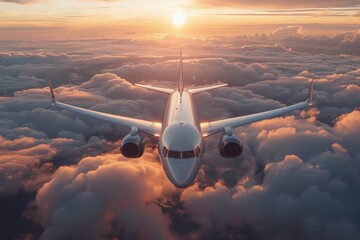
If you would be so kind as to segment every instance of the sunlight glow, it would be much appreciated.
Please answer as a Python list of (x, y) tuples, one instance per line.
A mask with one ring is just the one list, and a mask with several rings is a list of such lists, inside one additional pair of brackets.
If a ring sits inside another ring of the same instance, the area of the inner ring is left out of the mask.
[(185, 24), (185, 14), (180, 12), (173, 14), (172, 21), (173, 25), (177, 26), (181, 26)]

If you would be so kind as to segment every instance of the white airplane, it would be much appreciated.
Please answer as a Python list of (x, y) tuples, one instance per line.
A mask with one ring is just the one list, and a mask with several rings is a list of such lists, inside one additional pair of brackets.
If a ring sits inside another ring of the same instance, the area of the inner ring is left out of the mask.
[(120, 151), (122, 155), (128, 158), (137, 158), (142, 156), (145, 148), (145, 139), (143, 134), (148, 134), (154, 137), (158, 138), (158, 149), (163, 168), (168, 178), (176, 187), (183, 188), (190, 186), (193, 182), (197, 174), (202, 162), (202, 155), (204, 151), (204, 139), (209, 136), (218, 133), (222, 133), (219, 141), (218, 148), (221, 155), (226, 158), (232, 158), (240, 156), (243, 151), (243, 147), (239, 137), (232, 132), (232, 129), (251, 123), (271, 118), (285, 114), (295, 110), (299, 110), (312, 105), (313, 80), (310, 84), (307, 100), (293, 105), (259, 113), (209, 122), (199, 122), (192, 100), (192, 95), (222, 87), (227, 86), (227, 84), (223, 84), (191, 89), (184, 88), (183, 76), (182, 51), (180, 48), (180, 62), (178, 87), (174, 89), (136, 84), (134, 85), (170, 95), (169, 99), (166, 106), (162, 123), (137, 119), (105, 113), (90, 110), (70, 105), (57, 101), (54, 94), (51, 82), (50, 87), (52, 103), (49, 107), (54, 106), (82, 115), (106, 121), (110, 123), (128, 128), (131, 132), (124, 137), (121, 143)]

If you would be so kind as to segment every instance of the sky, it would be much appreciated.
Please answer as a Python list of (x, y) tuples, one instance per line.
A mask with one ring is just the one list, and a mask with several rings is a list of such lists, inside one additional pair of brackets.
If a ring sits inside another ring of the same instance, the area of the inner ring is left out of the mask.
[[(176, 1), (94, 1), (20, 1), (0, 1), (0, 239), (275, 239), (330, 239), (360, 239), (360, 151), (359, 147), (360, 123), (360, 40), (359, 5), (357, 1), (270, 1), (222, 1), (210, 0)], [(147, 137), (144, 155), (138, 159), (126, 159), (119, 152), (121, 140), (130, 130), (54, 108), (46, 109), (51, 101), (47, 82), (52, 79), (57, 100), (93, 110), (153, 121), (161, 121), (167, 98), (163, 94), (136, 87), (135, 83), (172, 87), (177, 85), (180, 46), (184, 49), (184, 86), (190, 87), (227, 83), (227, 87), (194, 96), (194, 102), (201, 122), (260, 112), (304, 101), (307, 95), (309, 81), (314, 80), (314, 107), (284, 116), (247, 125), (234, 130), (244, 144), (244, 152), (239, 158), (223, 159), (218, 151), (219, 134), (206, 138), (203, 163), (193, 185), (185, 189), (175, 188), (167, 178), (160, 163), (156, 140)], [(173, 24), (173, 14), (184, 16), (184, 24), (180, 26)]]
[[(289, 1), (279, 0), (270, 2), (266, 0), (255, 1), (243, 0), (238, 1), (232, 0), (221, 1), (211, 0), (175, 0), (171, 1), (159, 0), (148, 1), (144, 0), (50, 0), (1, 0), (0, 5), (0, 28), (6, 33), (6, 37), (14, 37), (33, 38), (37, 36), (46, 37), (97, 37), (101, 36), (122, 37), (129, 35), (134, 35), (139, 37), (148, 36), (158, 36), (168, 33), (196, 36), (201, 35), (223, 35), (267, 33), (282, 25), (304, 25), (309, 33), (330, 35), (335, 34), (339, 31), (356, 30), (359, 24), (360, 5), (358, 1), (351, 0), (337, 1), (312, 1), (308, 0), (296, 1)], [(172, 26), (172, 16), (179, 12), (186, 15), (186, 26), (180, 28)], [(28, 34), (30, 29), (38, 34), (35, 36)]]

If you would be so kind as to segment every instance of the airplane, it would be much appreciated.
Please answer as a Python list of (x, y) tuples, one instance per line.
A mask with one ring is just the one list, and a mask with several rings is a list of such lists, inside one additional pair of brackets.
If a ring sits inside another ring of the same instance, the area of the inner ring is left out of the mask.
[(313, 79), (310, 83), (307, 100), (296, 104), (258, 113), (225, 119), (207, 122), (199, 122), (191, 96), (207, 91), (227, 86), (227, 84), (222, 84), (190, 89), (184, 88), (182, 48), (180, 49), (179, 78), (177, 88), (173, 89), (139, 84), (134, 85), (159, 92), (169, 95), (162, 122), (149, 121), (95, 111), (82, 108), (70, 105), (57, 101), (54, 94), (51, 80), (49, 84), (52, 102), (49, 107), (54, 106), (78, 114), (105, 121), (112, 124), (124, 127), (129, 129), (130, 133), (123, 138), (120, 147), (120, 153), (127, 158), (138, 158), (143, 155), (145, 147), (145, 141), (144, 134), (147, 134), (158, 139), (158, 148), (160, 160), (164, 170), (168, 178), (172, 184), (179, 188), (185, 188), (192, 185), (202, 163), (202, 158), (204, 151), (204, 141), (207, 137), (218, 133), (222, 133), (218, 142), (218, 149), (221, 156), (225, 158), (232, 158), (239, 157), (243, 151), (243, 145), (239, 137), (233, 133), (233, 129), (248, 124), (270, 118), (277, 117), (295, 110), (299, 110), (312, 105)]

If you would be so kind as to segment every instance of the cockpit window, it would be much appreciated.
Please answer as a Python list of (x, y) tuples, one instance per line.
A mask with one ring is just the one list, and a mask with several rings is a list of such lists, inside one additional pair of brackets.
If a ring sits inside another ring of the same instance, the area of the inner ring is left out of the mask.
[(185, 158), (183, 159), (190, 158), (199, 157), (200, 153), (200, 148), (199, 146), (194, 149), (196, 150), (184, 151), (183, 152), (177, 151), (169, 150), (165, 147), (163, 147), (163, 153), (164, 157), (176, 158), (180, 159), (181, 158)]
[(195, 152), (193, 151), (185, 151), (183, 152), (182, 153), (182, 158), (191, 158), (195, 157)]
[(169, 150), (168, 157), (173, 158), (179, 158), (180, 160), (181, 156), (181, 152), (179, 151), (175, 151)]
[(164, 157), (168, 157), (169, 150), (165, 147), (163, 147), (163, 153)]
[(195, 148), (195, 150), (186, 151), (182, 152), (182, 158), (188, 158), (199, 157), (200, 153), (200, 148), (199, 146)]
[(181, 156), (181, 152), (179, 151), (168, 150), (166, 147), (163, 147), (163, 153), (164, 157), (177, 158), (179, 158), (180, 160)]

